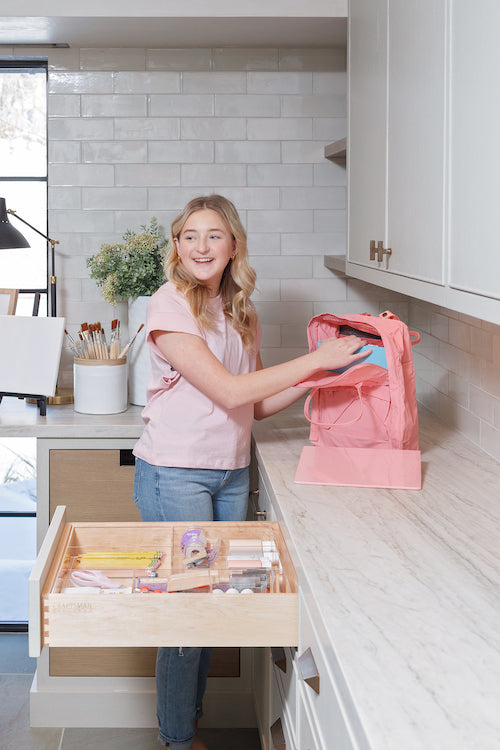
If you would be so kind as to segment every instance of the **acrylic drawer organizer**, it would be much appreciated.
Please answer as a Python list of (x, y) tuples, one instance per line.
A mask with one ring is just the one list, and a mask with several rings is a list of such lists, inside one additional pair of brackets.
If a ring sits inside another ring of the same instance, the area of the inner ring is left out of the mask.
[[(298, 642), (298, 597), (297, 578), (278, 523), (261, 522), (163, 523), (65, 523), (65, 506), (58, 506), (30, 577), (30, 656), (39, 656), (42, 646), (71, 647), (237, 646), (296, 646)], [(206, 550), (216, 559), (195, 566), (180, 545), (184, 535), (194, 526), (206, 535)], [(93, 582), (96, 573), (103, 576), (112, 589), (75, 586), (75, 582)], [(162, 554), (154, 576), (149, 576), (147, 570), (156, 553)], [(260, 563), (248, 558), (261, 557)]]

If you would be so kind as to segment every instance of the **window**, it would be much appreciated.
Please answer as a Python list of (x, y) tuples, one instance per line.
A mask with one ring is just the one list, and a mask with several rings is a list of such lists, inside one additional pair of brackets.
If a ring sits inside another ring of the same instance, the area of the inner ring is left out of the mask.
[[(39, 61), (0, 61), (0, 196), (5, 198), (7, 207), (45, 234), (48, 234), (47, 200), (47, 63)], [(31, 246), (27, 249), (0, 250), (0, 287), (20, 289), (16, 314), (31, 315), (35, 291), (41, 293), (40, 314), (47, 315), (48, 257), (49, 248), (46, 240), (14, 217), (9, 216), (12, 225), (22, 233)]]

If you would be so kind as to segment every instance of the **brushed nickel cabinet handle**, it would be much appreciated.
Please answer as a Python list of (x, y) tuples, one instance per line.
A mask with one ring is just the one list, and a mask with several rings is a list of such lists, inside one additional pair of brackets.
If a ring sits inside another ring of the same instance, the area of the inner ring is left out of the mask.
[(312, 654), (311, 648), (309, 648), (299, 657), (298, 662), (303, 680), (318, 694), (320, 693), (320, 676)]
[(271, 647), (271, 651), (273, 662), (282, 672), (286, 673), (287, 669), (286, 656), (285, 651), (283, 647)]
[(286, 744), (283, 729), (280, 717), (273, 724), (270, 729), (271, 735), (271, 739), (273, 747), (273, 750), (286, 750)]

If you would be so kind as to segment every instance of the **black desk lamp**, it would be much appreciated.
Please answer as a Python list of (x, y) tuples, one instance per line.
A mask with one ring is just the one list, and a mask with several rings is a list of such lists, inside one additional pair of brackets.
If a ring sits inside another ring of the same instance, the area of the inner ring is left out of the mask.
[(11, 214), (49, 242), (51, 247), (50, 260), (51, 268), (49, 296), (50, 304), (49, 308), (51, 317), (56, 317), (56, 290), (57, 282), (55, 274), (55, 245), (60, 242), (52, 239), (37, 229), (17, 214), (16, 211), (6, 208), (6, 202), (4, 198), (0, 198), (0, 249), (13, 249), (31, 247), (26, 239), (9, 221), (8, 214)]

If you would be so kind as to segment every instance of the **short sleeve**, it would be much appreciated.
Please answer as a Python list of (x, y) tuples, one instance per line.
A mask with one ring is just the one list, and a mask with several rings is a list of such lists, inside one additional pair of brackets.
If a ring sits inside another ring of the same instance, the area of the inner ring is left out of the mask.
[(151, 349), (164, 358), (150, 334), (154, 331), (165, 331), (187, 333), (202, 337), (202, 333), (197, 325), (189, 307), (183, 296), (172, 283), (167, 282), (152, 296), (148, 303), (146, 318), (146, 340)]

